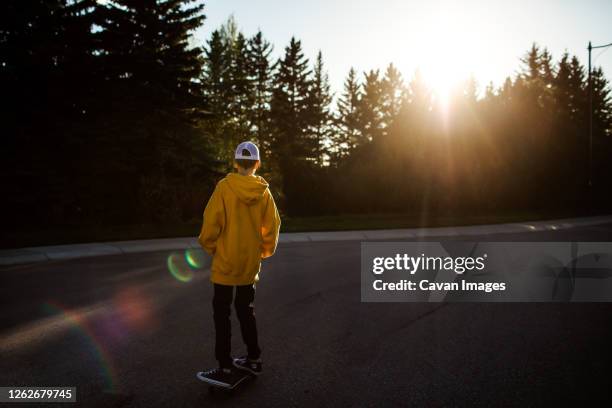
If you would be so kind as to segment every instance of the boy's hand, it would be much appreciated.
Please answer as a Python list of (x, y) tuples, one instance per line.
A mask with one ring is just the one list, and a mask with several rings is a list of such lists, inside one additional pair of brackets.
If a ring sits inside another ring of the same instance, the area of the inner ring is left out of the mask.
[(266, 190), (266, 204), (261, 228), (262, 240), (262, 259), (272, 256), (274, 253), (278, 242), (279, 232), (281, 222), (279, 214), (273, 198), (269, 190)]

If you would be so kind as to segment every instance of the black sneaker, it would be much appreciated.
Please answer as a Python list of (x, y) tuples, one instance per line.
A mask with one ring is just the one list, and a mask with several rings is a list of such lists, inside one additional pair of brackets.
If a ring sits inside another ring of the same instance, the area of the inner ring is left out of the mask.
[(233, 361), (234, 366), (239, 369), (247, 371), (256, 376), (260, 375), (262, 372), (262, 363), (261, 359), (254, 360), (250, 359), (246, 356), (242, 356), (244, 357), (235, 358)]
[(244, 375), (244, 373), (234, 369), (225, 369), (217, 368), (211, 370), (199, 372), (196, 375), (198, 379), (214, 386), (231, 389), (237, 386), (240, 382), (249, 377)]

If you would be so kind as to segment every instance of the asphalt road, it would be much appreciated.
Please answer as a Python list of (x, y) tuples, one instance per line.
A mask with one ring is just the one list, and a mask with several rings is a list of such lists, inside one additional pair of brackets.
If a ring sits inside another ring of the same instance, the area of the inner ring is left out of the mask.
[[(611, 406), (612, 394), (612, 304), (460, 304), (360, 303), (360, 243), (354, 242), (285, 243), (263, 266), (255, 303), (264, 361), (264, 375), (232, 393), (208, 393), (208, 387), (195, 378), (196, 371), (214, 366), (211, 302), (212, 292), (206, 269), (196, 271), (191, 281), (181, 282), (168, 272), (168, 252), (109, 256), (1, 268), (0, 386), (77, 386), (79, 405), (104, 407), (257, 406), (546, 406), (561, 402), (565, 405)], [(611, 241), (612, 224), (567, 230), (468, 238), (472, 241)], [(234, 319), (234, 350), (241, 355), (243, 351), (237, 323)]]

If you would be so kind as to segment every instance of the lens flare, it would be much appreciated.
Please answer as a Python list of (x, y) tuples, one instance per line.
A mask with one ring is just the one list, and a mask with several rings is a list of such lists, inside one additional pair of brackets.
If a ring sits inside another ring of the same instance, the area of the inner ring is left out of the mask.
[(141, 289), (134, 287), (128, 287), (119, 291), (114, 298), (114, 303), (117, 314), (125, 328), (135, 331), (145, 331), (154, 328), (155, 324), (153, 317), (153, 306), (146, 295)]
[(167, 266), (169, 271), (175, 279), (181, 282), (185, 283), (190, 282), (193, 278), (193, 272), (185, 256), (177, 252), (173, 252), (167, 259)]
[(200, 269), (204, 267), (206, 259), (204, 252), (200, 249), (187, 249), (185, 252), (185, 259), (189, 266), (196, 269)]
[(42, 310), (49, 314), (62, 316), (67, 321), (71, 324), (74, 328), (90, 346), (92, 351), (101, 365), (102, 373), (105, 380), (105, 391), (112, 393), (117, 393), (117, 374), (114, 366), (114, 362), (110, 353), (102, 342), (99, 336), (92, 330), (91, 326), (83, 314), (72, 311), (66, 307), (54, 301), (48, 301), (42, 305)]

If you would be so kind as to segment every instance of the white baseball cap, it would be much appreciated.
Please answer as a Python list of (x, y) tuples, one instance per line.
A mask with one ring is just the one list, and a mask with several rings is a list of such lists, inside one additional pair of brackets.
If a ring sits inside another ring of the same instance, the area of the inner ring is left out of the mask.
[(253, 143), (249, 141), (246, 141), (239, 144), (236, 149), (235, 154), (235, 159), (254, 160), (260, 160), (260, 156), (258, 147)]

